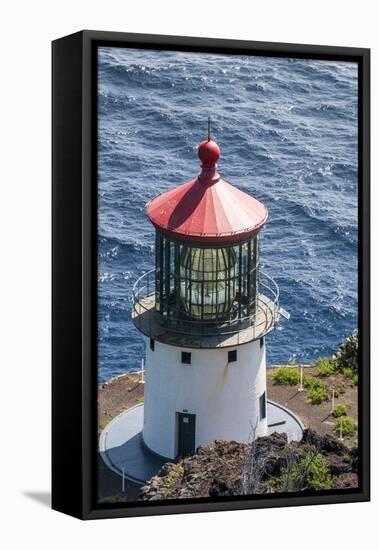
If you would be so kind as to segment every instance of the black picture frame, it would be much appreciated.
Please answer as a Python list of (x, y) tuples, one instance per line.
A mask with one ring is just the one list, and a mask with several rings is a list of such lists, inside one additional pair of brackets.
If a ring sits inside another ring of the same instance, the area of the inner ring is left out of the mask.
[[(361, 48), (275, 43), (234, 40), (121, 33), (84, 30), (52, 42), (52, 134), (53, 232), (52, 349), (52, 508), (81, 519), (89, 519), (227, 510), (368, 501), (370, 496), (370, 205), (370, 50)], [(359, 457), (360, 469), (358, 489), (331, 490), (312, 494), (255, 495), (247, 497), (148, 503), (141, 502), (109, 505), (96, 504), (97, 411), (96, 402), (97, 378), (96, 370), (97, 300), (96, 274), (97, 240), (96, 226), (97, 156), (97, 119), (96, 100), (97, 90), (96, 51), (99, 46), (117, 46), (203, 52), (350, 61), (358, 62), (359, 96), (358, 146), (359, 204), (359, 270), (359, 380)]]

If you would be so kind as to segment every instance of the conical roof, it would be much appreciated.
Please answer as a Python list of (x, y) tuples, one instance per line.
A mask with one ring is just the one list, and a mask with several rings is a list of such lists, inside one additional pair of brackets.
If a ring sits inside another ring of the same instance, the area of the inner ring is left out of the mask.
[(209, 139), (200, 144), (198, 151), (199, 157), (202, 162), (202, 169), (198, 177), (169, 191), (163, 193), (152, 199), (147, 206), (147, 214), (156, 229), (177, 240), (191, 241), (214, 244), (238, 242), (248, 238), (260, 230), (265, 223), (268, 215), (265, 205), (250, 195), (238, 189), (228, 182), (222, 179), (217, 172), (217, 162), (220, 156), (220, 149), (213, 140)]

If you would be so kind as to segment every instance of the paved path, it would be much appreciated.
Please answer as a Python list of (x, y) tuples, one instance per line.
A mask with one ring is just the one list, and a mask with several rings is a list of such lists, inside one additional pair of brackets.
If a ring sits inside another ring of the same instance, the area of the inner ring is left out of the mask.
[(143, 416), (143, 404), (134, 407), (119, 415), (112, 420), (101, 433), (99, 445), (102, 458), (109, 468), (121, 476), (123, 468), (125, 476), (134, 481), (143, 483), (155, 475), (166, 461), (149, 452), (144, 446), (142, 440)]
[(269, 435), (275, 432), (281, 433), (285, 432), (287, 434), (289, 441), (300, 441), (303, 433), (304, 427), (300, 419), (288, 409), (278, 404), (267, 400), (268, 431)]
[[(134, 407), (120, 414), (109, 423), (101, 433), (99, 445), (102, 458), (109, 468), (121, 476), (123, 471), (126, 477), (136, 482), (143, 483), (158, 473), (163, 464), (167, 461), (148, 451), (144, 446), (142, 440), (143, 416), (143, 404)], [(270, 434), (276, 431), (280, 433), (285, 432), (290, 440), (298, 441), (302, 438), (303, 426), (301, 422), (291, 411), (273, 402), (267, 401), (267, 414)]]

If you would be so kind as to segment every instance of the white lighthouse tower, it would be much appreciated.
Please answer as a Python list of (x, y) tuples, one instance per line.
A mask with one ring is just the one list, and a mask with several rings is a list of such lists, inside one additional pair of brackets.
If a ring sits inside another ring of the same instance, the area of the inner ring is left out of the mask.
[(221, 150), (208, 133), (208, 139), (200, 144), (198, 152), (202, 165), (199, 175), (194, 179), (154, 198), (147, 204), (147, 215), (156, 230), (156, 268), (137, 280), (133, 295), (133, 321), (146, 339), (144, 420), (142, 436), (145, 446), (155, 453), (170, 460), (193, 453), (199, 445), (205, 445), (216, 439), (233, 440), (244, 442), (267, 434), (266, 377), (265, 337), (278, 323), (278, 288), (272, 279), (259, 270), (259, 232), (267, 221), (267, 210), (264, 204), (222, 179), (216, 170)]

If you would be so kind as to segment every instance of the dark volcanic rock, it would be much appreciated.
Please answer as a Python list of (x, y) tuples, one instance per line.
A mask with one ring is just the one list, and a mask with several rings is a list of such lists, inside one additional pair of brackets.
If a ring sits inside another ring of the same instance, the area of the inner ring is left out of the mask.
[(302, 442), (307, 443), (315, 447), (320, 452), (324, 454), (330, 453), (341, 454), (346, 454), (347, 448), (340, 441), (331, 435), (327, 434), (323, 436), (310, 429), (305, 429), (303, 435)]
[(237, 487), (238, 483), (235, 482), (231, 484), (219, 479), (214, 479), (210, 485), (209, 492), (209, 496), (214, 497), (232, 496), (238, 494)]
[(352, 468), (352, 472), (357, 473), (358, 471), (358, 448), (356, 447), (350, 451), (351, 463)]
[(288, 444), (286, 434), (275, 433), (261, 438), (250, 444), (244, 444), (217, 440), (205, 447), (198, 447), (196, 454), (173, 464), (168, 463), (163, 466), (157, 476), (153, 477), (140, 491), (140, 499), (145, 500), (154, 500), (177, 499), (200, 497), (222, 497), (234, 495), (246, 494), (242, 481), (245, 473), (254, 471), (260, 481), (248, 487), (257, 487), (256, 492), (271, 492), (275, 489), (270, 482), (280, 476), (283, 468), (288, 468), (289, 460), (292, 464), (300, 461), (310, 449), (315, 449), (326, 458), (331, 474), (335, 480), (334, 486), (344, 488), (357, 486), (357, 452), (348, 450), (341, 442), (329, 435), (321, 436), (311, 430), (305, 430), (302, 442)]
[(274, 432), (272, 435), (260, 438), (257, 439), (253, 445), (255, 445), (255, 451), (257, 454), (257, 458), (264, 462), (264, 469), (266, 473), (266, 477), (279, 475), (281, 469), (286, 463), (286, 450), (288, 445), (286, 434)]
[(336, 480), (335, 487), (339, 489), (355, 488), (358, 487), (358, 477), (356, 473), (347, 473), (339, 476)]
[(356, 448), (350, 450), (340, 441), (329, 434), (322, 436), (311, 430), (308, 429), (303, 432), (302, 444), (313, 445), (320, 453), (324, 455), (328, 462), (330, 473), (334, 476), (341, 476), (342, 474), (357, 473), (358, 465), (358, 451)]
[(352, 469), (351, 465), (351, 461), (346, 461), (344, 457), (336, 454), (332, 454), (328, 456), (327, 455), (327, 459), (330, 471), (333, 476), (338, 476), (342, 474), (350, 473)]

